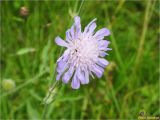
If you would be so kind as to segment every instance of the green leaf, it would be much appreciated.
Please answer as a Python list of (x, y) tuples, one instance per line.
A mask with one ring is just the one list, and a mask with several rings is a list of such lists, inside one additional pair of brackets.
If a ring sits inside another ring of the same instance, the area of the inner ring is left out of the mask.
[[(37, 108), (35, 108), (35, 107), (31, 106), (31, 104), (30, 101), (27, 102), (27, 112), (28, 112), (28, 117), (33, 120), (37, 120), (37, 119), (40, 119), (40, 116), (39, 113), (35, 109), (37, 109)], [(35, 108), (35, 109), (34, 109)]]
[(16, 54), (17, 55), (22, 55), (34, 52), (37, 51), (33, 48), (23, 48), (19, 50)]

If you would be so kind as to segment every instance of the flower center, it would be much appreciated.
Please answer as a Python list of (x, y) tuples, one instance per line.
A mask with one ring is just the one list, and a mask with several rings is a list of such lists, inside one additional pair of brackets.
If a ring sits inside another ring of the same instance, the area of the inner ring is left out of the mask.
[(82, 68), (87, 65), (88, 68), (89, 66), (94, 64), (97, 60), (99, 53), (98, 48), (98, 44), (96, 40), (92, 37), (84, 37), (80, 36), (78, 39), (73, 41), (71, 47), (71, 53), (70, 60), (69, 60), (72, 64), (73, 62), (76, 67), (80, 67)]

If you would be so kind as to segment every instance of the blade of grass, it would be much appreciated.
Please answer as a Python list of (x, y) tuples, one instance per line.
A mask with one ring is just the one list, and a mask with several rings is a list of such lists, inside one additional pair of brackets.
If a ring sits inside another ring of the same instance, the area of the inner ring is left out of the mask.
[(121, 68), (123, 65), (122, 58), (121, 58), (119, 50), (115, 39), (114, 34), (112, 30), (112, 28), (110, 20), (108, 13), (107, 11), (107, 17), (108, 15), (107, 20), (109, 24), (108, 28), (109, 28), (111, 32), (111, 36), (110, 34), (111, 38), (112, 44), (114, 48), (117, 60), (119, 63)]
[(145, 13), (143, 25), (142, 34), (140, 38), (140, 41), (137, 53), (137, 55), (134, 68), (133, 70), (136, 71), (138, 65), (141, 59), (143, 52), (144, 45), (145, 41), (146, 33), (148, 28), (149, 20), (149, 15), (151, 6), (151, 2), (153, 2), (149, 0), (148, 2), (147, 0), (147, 5)]
[(77, 13), (79, 15), (81, 11), (81, 9), (84, 3), (84, 0), (82, 0), (81, 4), (80, 5), (79, 9)]

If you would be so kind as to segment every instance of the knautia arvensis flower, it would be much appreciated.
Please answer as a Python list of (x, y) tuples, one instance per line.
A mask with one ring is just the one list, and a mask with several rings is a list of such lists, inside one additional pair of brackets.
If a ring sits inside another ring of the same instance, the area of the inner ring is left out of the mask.
[(88, 84), (89, 82), (89, 76), (93, 76), (93, 79), (95, 74), (98, 78), (101, 78), (103, 74), (104, 70), (104, 69), (108, 64), (109, 62), (103, 58), (107, 55), (106, 51), (111, 50), (111, 49), (107, 47), (110, 42), (106, 40), (104, 40), (104, 37), (109, 35), (111, 33), (110, 32), (107, 28), (103, 28), (94, 33), (94, 31), (96, 27), (96, 22), (95, 24), (96, 19), (92, 20), (85, 28), (83, 32), (81, 29), (80, 16), (76, 16), (75, 18), (74, 16), (74, 23), (71, 28), (67, 30), (66, 35), (66, 39), (65, 41), (60, 38), (61, 37), (56, 37), (55, 40), (56, 44), (58, 45), (66, 48), (63, 54), (57, 61), (57, 75), (56, 79), (58, 80), (62, 79), (63, 83), (68, 83), (70, 79), (71, 81), (71, 87), (74, 89), (78, 89), (80, 86), (80, 84)]

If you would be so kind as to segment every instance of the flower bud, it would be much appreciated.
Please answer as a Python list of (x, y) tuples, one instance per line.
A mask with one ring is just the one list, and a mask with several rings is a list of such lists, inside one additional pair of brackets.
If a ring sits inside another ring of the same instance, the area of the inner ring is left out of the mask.
[(20, 8), (20, 15), (23, 17), (27, 17), (29, 13), (29, 9), (26, 7), (24, 6)]
[(14, 87), (15, 89), (15, 85), (16, 86), (14, 81), (11, 79), (4, 79), (2, 82), (2, 88), (7, 91), (12, 90)]
[(116, 67), (117, 67), (116, 63), (111, 61), (107, 67), (106, 70), (108, 80), (111, 80), (112, 81), (114, 76), (115, 70), (116, 72)]

